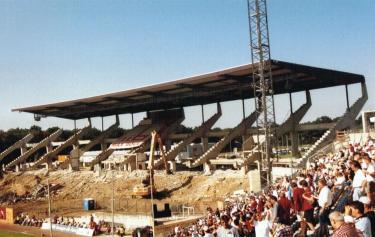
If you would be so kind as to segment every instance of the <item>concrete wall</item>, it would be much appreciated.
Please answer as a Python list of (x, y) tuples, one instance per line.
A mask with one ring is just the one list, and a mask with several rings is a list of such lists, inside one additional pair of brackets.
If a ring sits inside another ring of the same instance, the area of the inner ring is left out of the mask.
[[(118, 214), (114, 214), (114, 223), (117, 224), (123, 224), (127, 230), (132, 229), (139, 227), (152, 226), (153, 224), (153, 220), (151, 214), (149, 215), (132, 215)], [(99, 222), (101, 220), (105, 220), (103, 221), (112, 223), (112, 217), (111, 213), (95, 213), (94, 215), (93, 213), (94, 220), (95, 222)], [(84, 216), (80, 218), (80, 221), (87, 223), (91, 220), (89, 214), (88, 216)]]
[(282, 177), (286, 175), (288, 176), (292, 175), (292, 172), (296, 172), (297, 170), (297, 168), (283, 167), (272, 167), (272, 176), (273, 180), (277, 180), (275, 179)]

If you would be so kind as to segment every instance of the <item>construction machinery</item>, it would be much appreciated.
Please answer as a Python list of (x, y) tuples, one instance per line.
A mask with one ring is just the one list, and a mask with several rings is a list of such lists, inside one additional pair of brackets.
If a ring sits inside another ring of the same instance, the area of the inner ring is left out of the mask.
[(167, 174), (171, 173), (168, 167), (168, 166), (165, 154), (164, 147), (162, 140), (159, 134), (154, 130), (151, 134), (151, 140), (150, 151), (148, 169), (148, 173), (146, 177), (142, 180), (141, 185), (137, 185), (133, 190), (133, 196), (137, 197), (146, 198), (151, 196), (156, 193), (156, 191), (154, 179), (154, 167), (155, 149), (158, 144), (159, 146), (160, 151), (161, 155), (161, 158), (159, 159), (163, 159), (165, 168)]

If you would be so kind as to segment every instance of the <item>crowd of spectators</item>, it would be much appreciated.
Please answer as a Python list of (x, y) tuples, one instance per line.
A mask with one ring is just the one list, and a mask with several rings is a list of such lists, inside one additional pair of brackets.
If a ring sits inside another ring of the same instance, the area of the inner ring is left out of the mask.
[[(93, 216), (90, 216), (89, 222), (85, 222), (77, 221), (77, 219), (73, 217), (66, 217), (54, 215), (52, 218), (52, 224), (56, 224), (71, 227), (81, 228), (94, 229), (94, 235), (105, 234), (112, 234), (112, 228), (111, 223), (106, 222), (101, 219), (97, 224), (94, 220)], [(16, 216), (15, 224), (23, 225), (24, 226), (41, 227), (43, 223), (48, 223), (48, 219), (39, 219), (34, 215), (30, 215), (26, 213), (21, 213)], [(114, 225), (114, 233), (120, 236), (125, 236), (125, 225)]]
[(357, 237), (355, 236), (375, 237), (375, 144), (369, 139), (363, 144), (350, 144), (334, 154), (332, 153), (326, 154), (308, 162), (306, 168), (298, 170), (294, 177), (284, 177), (278, 180), (265, 190), (258, 194), (246, 193), (232, 196), (226, 200), (224, 208), (214, 210), (208, 206), (205, 217), (186, 227), (176, 226), (169, 236), (174, 237), (243, 237), (259, 237), (326, 236), (340, 237), (344, 236)]

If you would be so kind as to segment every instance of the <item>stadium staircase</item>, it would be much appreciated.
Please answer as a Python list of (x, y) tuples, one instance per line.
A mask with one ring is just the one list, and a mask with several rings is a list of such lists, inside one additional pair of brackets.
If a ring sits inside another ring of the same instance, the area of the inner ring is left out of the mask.
[(12, 152), (17, 149), (22, 147), (25, 144), (30, 141), (33, 137), (34, 136), (30, 133), (15, 143), (11, 146), (9, 147), (1, 153), (0, 154), (0, 162), (7, 156)]
[(24, 154), (22, 154), (4, 167), (8, 169), (11, 168), (27, 160), (27, 158), (28, 158), (38, 150), (41, 148), (46, 146), (51, 142), (57, 139), (61, 134), (63, 130), (61, 129), (59, 129), (41, 141), (35, 146), (26, 151)]
[(207, 161), (211, 159), (216, 158), (221, 151), (230, 141), (239, 136), (240, 136), (246, 132), (246, 128), (251, 126), (256, 120), (257, 116), (257, 112), (255, 111), (246, 118), (241, 121), (241, 123), (231, 130), (228, 135), (224, 137), (218, 142), (210, 148), (202, 155), (190, 164), (186, 165), (190, 167), (188, 168), (196, 167), (203, 164)]
[(87, 130), (91, 129), (91, 125), (89, 125), (79, 130), (77, 133), (70, 137), (65, 141), (61, 144), (51, 151), (45, 154), (33, 164), (30, 168), (34, 168), (40, 165), (45, 162), (50, 158), (52, 157), (56, 157), (57, 155), (67, 147), (68, 147), (74, 144)]
[(346, 111), (333, 126), (322, 135), (309, 149), (302, 157), (300, 160), (300, 167), (304, 167), (309, 159), (322, 148), (334, 140), (336, 136), (336, 131), (340, 131), (352, 126), (357, 116), (360, 112), (366, 102), (368, 98), (367, 90), (365, 84), (362, 84), (362, 96), (348, 109)]
[[(190, 134), (190, 135), (167, 152), (166, 151), (165, 157), (167, 161), (172, 160), (188, 145), (198, 138), (201, 137), (210, 130), (210, 129), (218, 120), (221, 117), (222, 113), (221, 109), (220, 104), (217, 106), (218, 112), (206, 121), (198, 128)], [(162, 160), (164, 159), (159, 159), (155, 161), (154, 166), (156, 168), (162, 165), (164, 161)]]

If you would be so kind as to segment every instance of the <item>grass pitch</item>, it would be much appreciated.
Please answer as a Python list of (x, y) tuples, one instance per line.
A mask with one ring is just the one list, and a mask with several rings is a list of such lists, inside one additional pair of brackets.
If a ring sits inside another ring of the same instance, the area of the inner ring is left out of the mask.
[(0, 230), (0, 236), (3, 237), (34, 237), (36, 236), (24, 234), (12, 232)]

